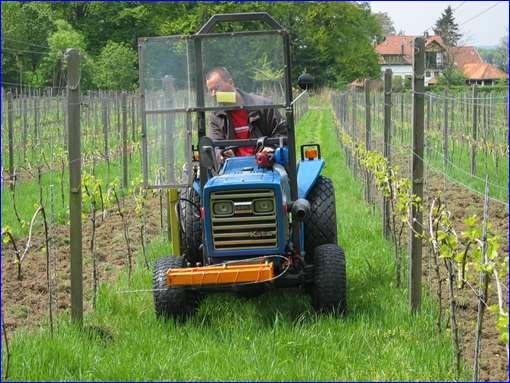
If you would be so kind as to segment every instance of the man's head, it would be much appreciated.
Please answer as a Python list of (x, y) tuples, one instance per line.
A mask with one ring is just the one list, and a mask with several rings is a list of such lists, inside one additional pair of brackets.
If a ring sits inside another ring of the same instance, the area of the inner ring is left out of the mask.
[(215, 96), (216, 92), (235, 92), (235, 86), (231, 75), (227, 69), (223, 67), (215, 67), (207, 72), (206, 77), (206, 85), (209, 93), (213, 96)]

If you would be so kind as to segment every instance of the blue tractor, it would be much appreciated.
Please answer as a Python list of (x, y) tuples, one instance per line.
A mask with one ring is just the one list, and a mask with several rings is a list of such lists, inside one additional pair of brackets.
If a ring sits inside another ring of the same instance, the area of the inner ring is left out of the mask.
[[(296, 152), (290, 58), (290, 40), (287, 31), (267, 13), (214, 14), (195, 35), (140, 39), (140, 49), (144, 115), (144, 174), (147, 187), (179, 187), (180, 255), (165, 256), (157, 260), (154, 267), (154, 299), (157, 316), (181, 318), (193, 313), (202, 297), (209, 292), (231, 290), (240, 294), (253, 295), (270, 288), (301, 286), (311, 297), (313, 307), (320, 312), (346, 313), (346, 264), (343, 250), (337, 244), (335, 194), (331, 180), (320, 174), (325, 164), (321, 156), (319, 144), (301, 145), (299, 163)], [(239, 109), (254, 110), (262, 108), (276, 108), (282, 111), (288, 128), (286, 136), (214, 140), (206, 136), (207, 114), (222, 110)], [(204, 91), (204, 71), (217, 65), (228, 66), (242, 81), (243, 88), (265, 96), (266, 105), (219, 104)], [(254, 146), (256, 155), (230, 157), (221, 162), (216, 159), (219, 152)], [(253, 31), (236, 31), (228, 26), (238, 21), (256, 25)], [(303, 75), (297, 80), (303, 95), (312, 84), (311, 76)], [(274, 152), (262, 153), (256, 149), (272, 145)], [(169, 63), (165, 69), (159, 67), (162, 62)], [(194, 138), (197, 146), (190, 145)]]

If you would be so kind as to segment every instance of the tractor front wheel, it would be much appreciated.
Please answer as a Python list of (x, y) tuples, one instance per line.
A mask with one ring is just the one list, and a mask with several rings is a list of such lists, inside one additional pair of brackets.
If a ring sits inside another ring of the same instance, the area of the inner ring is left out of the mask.
[(194, 266), (199, 262), (203, 262), (202, 255), (199, 247), (202, 241), (202, 226), (200, 215), (200, 195), (191, 187), (181, 191), (179, 204), (180, 206), (180, 217), (182, 230), (181, 235), (181, 253), (192, 266)]
[(315, 310), (321, 312), (333, 312), (341, 314), (345, 313), (347, 308), (346, 299), (346, 264), (343, 250), (335, 244), (325, 244), (317, 247), (314, 252), (314, 277), (313, 286), (311, 289), (312, 304)]
[(167, 273), (168, 269), (182, 268), (185, 264), (185, 259), (180, 256), (166, 256), (158, 259), (155, 263), (153, 277), (154, 299), (155, 311), (157, 317), (166, 317), (180, 319), (185, 317), (193, 313), (197, 305), (197, 300), (193, 293), (187, 290), (183, 287), (169, 287), (167, 284)]

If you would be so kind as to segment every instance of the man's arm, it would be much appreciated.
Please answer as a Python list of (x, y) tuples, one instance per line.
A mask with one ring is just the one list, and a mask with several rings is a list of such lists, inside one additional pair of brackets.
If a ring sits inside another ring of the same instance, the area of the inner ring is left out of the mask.
[[(225, 133), (224, 124), (223, 118), (215, 115), (211, 114), (209, 121), (209, 129), (207, 134), (211, 139), (216, 140), (226, 140), (227, 138)], [(216, 161), (221, 165), (225, 159), (224, 157), (230, 157), (234, 156), (234, 150), (228, 150), (221, 154), (221, 149), (216, 147), (215, 151), (216, 155)]]
[[(287, 123), (282, 117), (279, 111), (275, 108), (268, 108), (263, 110), (263, 114), (262, 116), (263, 120), (262, 131), (264, 136), (271, 137), (278, 137), (287, 135)], [(271, 151), (275, 149), (277, 145), (269, 145), (262, 150), (265, 151)]]
[(281, 115), (277, 108), (272, 108), (268, 110), (268, 117), (270, 121), (271, 131), (269, 135), (271, 137), (287, 136), (287, 124)]
[(211, 114), (209, 121), (209, 127), (207, 135), (212, 139), (215, 140), (221, 140), (226, 139), (223, 123), (222, 122), (222, 118), (213, 114)]

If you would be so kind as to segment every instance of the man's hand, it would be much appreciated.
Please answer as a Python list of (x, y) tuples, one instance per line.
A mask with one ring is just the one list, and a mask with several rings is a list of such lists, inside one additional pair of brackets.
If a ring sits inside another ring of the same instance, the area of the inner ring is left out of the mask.
[(270, 168), (273, 166), (274, 160), (274, 149), (271, 147), (264, 147), (263, 149), (258, 151), (256, 154), (256, 162), (259, 167), (266, 168)]
[(221, 161), (222, 164), (226, 158), (230, 158), (234, 156), (235, 155), (233, 150), (231, 149), (229, 149), (222, 152), (220, 157)]

